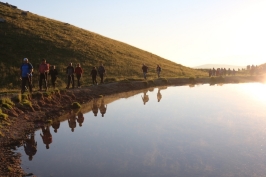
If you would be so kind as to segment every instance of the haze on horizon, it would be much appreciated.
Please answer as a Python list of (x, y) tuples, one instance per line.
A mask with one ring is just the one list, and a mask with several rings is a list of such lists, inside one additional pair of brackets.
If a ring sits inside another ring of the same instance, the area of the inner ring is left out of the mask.
[(266, 63), (266, 25), (264, 22), (266, 15), (266, 0), (212, 0), (214, 1), (204, 0), (199, 1), (195, 0), (171, 0), (167, 1), (153, 0), (148, 0), (144, 1), (138, 0), (127, 2), (129, 1), (116, 0), (112, 1), (102, 0), (97, 1), (73, 0), (66, 1), (60, 0), (55, 1), (49, 0), (44, 1), (18, 0), (7, 0), (6, 2), (16, 6), (20, 9), (28, 11), (49, 18), (69, 23), (76, 26), (99, 34), (131, 45), (155, 54), (180, 64), (187, 66), (193, 67), (206, 64), (225, 64), (245, 66), (253, 64), (258, 65)]

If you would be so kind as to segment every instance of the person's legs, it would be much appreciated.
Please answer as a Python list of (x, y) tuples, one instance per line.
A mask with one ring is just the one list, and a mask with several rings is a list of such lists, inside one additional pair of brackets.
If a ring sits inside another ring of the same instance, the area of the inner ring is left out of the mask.
[(101, 83), (103, 83), (103, 74), (98, 74), (100, 75)]
[(77, 74), (77, 78), (78, 86), (79, 88), (81, 86), (80, 81), (81, 75), (79, 74)]
[(44, 74), (40, 73), (39, 78), (39, 89), (41, 92), (42, 88), (42, 81), (44, 77)]
[(22, 95), (25, 91), (26, 82), (26, 78), (22, 77), (21, 89), (21, 93)]
[(29, 76), (28, 79), (28, 84), (30, 93), (32, 93), (32, 76)]
[(146, 79), (146, 72), (143, 72), (144, 79)]
[(47, 73), (42, 74), (44, 75), (44, 82), (45, 90), (47, 90), (48, 89), (47, 84), (47, 76), (48, 78)]
[(68, 75), (68, 79), (67, 88), (69, 88), (71, 80), (71, 75)]
[(71, 75), (72, 84), (72, 88), (74, 88), (74, 75)]

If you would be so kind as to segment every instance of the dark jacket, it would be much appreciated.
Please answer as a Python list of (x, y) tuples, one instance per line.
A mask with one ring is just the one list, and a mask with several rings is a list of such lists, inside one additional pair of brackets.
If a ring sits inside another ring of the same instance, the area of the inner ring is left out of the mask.
[(97, 75), (97, 70), (96, 69), (92, 69), (91, 72), (91, 76), (96, 77)]

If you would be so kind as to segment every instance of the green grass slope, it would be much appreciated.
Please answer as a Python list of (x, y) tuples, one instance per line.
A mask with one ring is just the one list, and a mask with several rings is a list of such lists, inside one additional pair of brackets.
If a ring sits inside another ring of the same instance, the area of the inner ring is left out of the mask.
[(113, 80), (130, 79), (142, 79), (141, 69), (142, 63), (147, 63), (149, 70), (148, 78), (156, 78), (155, 69), (157, 64), (162, 65), (162, 77), (187, 77), (206, 76), (206, 73), (183, 66), (160, 57), (148, 52), (129, 45), (100, 35), (71, 25), (67, 23), (50, 19), (28, 12), (27, 15), (22, 15), (22, 10), (0, 3), (0, 19), (4, 19), (7, 22), (0, 22), (0, 65), (1, 69), (0, 82), (0, 87), (11, 88), (19, 88), (19, 67), (24, 57), (28, 57), (35, 69), (34, 85), (37, 86), (37, 69), (41, 59), (45, 58), (50, 65), (56, 65), (60, 73), (58, 82), (62, 87), (66, 81), (65, 69), (70, 61), (75, 65), (79, 62), (85, 71), (83, 79), (83, 85), (89, 84), (91, 81), (89, 74), (92, 66), (98, 66), (102, 61), (107, 71), (107, 79)]

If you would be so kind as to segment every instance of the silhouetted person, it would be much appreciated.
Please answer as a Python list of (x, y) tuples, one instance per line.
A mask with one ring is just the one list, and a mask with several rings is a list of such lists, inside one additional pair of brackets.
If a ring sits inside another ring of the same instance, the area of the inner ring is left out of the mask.
[(98, 101), (97, 103), (98, 100), (97, 99), (93, 99), (92, 106), (91, 108), (94, 115), (96, 117), (98, 113)]
[(25, 153), (29, 156), (29, 161), (31, 161), (32, 160), (34, 155), (36, 154), (37, 150), (37, 142), (35, 140), (34, 133), (31, 133), (30, 135), (30, 139), (28, 136), (24, 143), (24, 149)]
[(148, 68), (144, 63), (142, 67), (143, 75), (143, 76), (146, 81), (147, 76)]
[(159, 103), (162, 97), (161, 92), (160, 94), (160, 89), (158, 87), (157, 99)]
[(83, 122), (84, 122), (84, 117), (81, 111), (79, 111), (77, 121), (78, 122), (80, 127), (81, 127)]
[(70, 82), (72, 84), (72, 88), (74, 88), (74, 74), (75, 70), (73, 66), (72, 67), (72, 63), (69, 63), (68, 67), (66, 68), (66, 72), (68, 79), (67, 88), (66, 86), (67, 90), (70, 86)]
[(107, 109), (107, 105), (105, 105), (104, 101), (104, 97), (103, 99), (102, 97), (100, 107), (99, 108), (103, 118), (104, 117), (104, 113), (105, 114)]
[(80, 80), (82, 76), (83, 72), (83, 70), (80, 65), (81, 64), (77, 64), (77, 67), (75, 69), (76, 76), (77, 78), (78, 88), (80, 88), (81, 87)]
[(68, 121), (69, 127), (70, 127), (72, 132), (74, 132), (74, 130), (76, 127), (76, 115), (74, 113), (70, 112), (70, 118), (69, 116)]
[(56, 120), (53, 121), (52, 126), (54, 128), (54, 132), (57, 133), (58, 128), (59, 130), (60, 125), (60, 121), (56, 119)]
[(92, 77), (92, 81), (93, 85), (96, 84), (97, 85), (98, 84), (96, 79), (97, 73), (96, 67), (93, 67), (91, 71), (91, 74), (90, 74)]
[(40, 136), (42, 137), (43, 141), (43, 142), (46, 146), (46, 149), (49, 149), (49, 144), (53, 143), (52, 142), (52, 136), (50, 132), (50, 127), (48, 126), (44, 127), (44, 126), (41, 127), (42, 129), (43, 136), (40, 132)]
[(39, 66), (39, 91), (42, 91), (42, 83), (44, 79), (44, 83), (45, 91), (47, 91), (47, 80), (49, 69), (49, 64), (45, 62), (47, 61), (44, 59), (43, 59), (41, 64)]
[(160, 65), (157, 65), (156, 71), (157, 73), (158, 78), (160, 78), (161, 69)]
[(98, 71), (101, 81), (99, 82), (103, 83), (103, 78), (106, 72), (104, 67), (102, 63), (101, 64), (98, 68)]
[(141, 96), (144, 104), (145, 106), (146, 102), (150, 101), (149, 100), (149, 96), (146, 94), (147, 92), (146, 90), (144, 93), (144, 96)]
[(49, 73), (50, 77), (51, 75), (51, 80), (52, 86), (55, 90), (55, 86), (56, 84), (55, 83), (57, 79), (58, 73), (57, 69), (56, 71), (56, 67), (57, 66), (53, 65), (50, 70)]
[(28, 85), (30, 93), (32, 93), (32, 79), (33, 67), (31, 63), (28, 62), (30, 61), (26, 58), (24, 58), (23, 61), (22, 65), (20, 67), (20, 74), (22, 82), (21, 87), (21, 93), (22, 95), (25, 91), (26, 89), (26, 85), (28, 82)]

